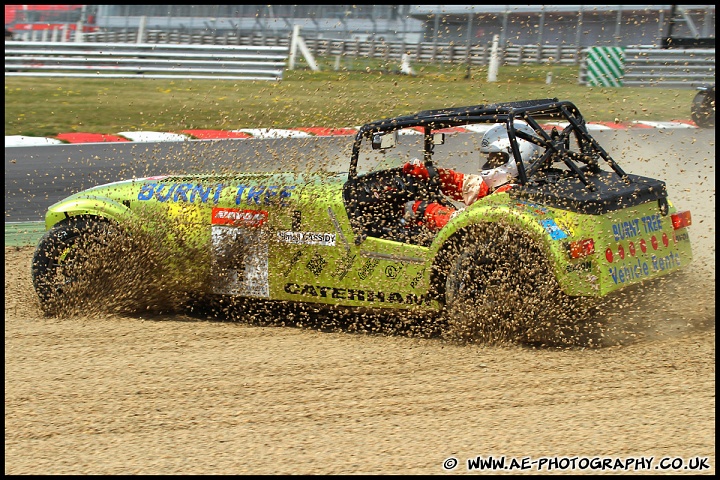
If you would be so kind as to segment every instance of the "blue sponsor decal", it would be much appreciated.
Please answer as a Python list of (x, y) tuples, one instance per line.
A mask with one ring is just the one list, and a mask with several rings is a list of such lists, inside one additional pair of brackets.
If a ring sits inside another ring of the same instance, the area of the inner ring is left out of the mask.
[(635, 237), (644, 233), (651, 233), (663, 230), (662, 217), (658, 214), (654, 214), (633, 219), (627, 221), (617, 222), (612, 225), (613, 234), (616, 242), (622, 240)]
[(249, 205), (271, 205), (274, 201), (285, 207), (289, 205), (286, 201), (291, 195), (296, 186), (265, 186), (257, 185), (253, 186), (245, 185), (238, 185), (235, 202), (238, 206), (242, 203)]
[(558, 240), (563, 239), (568, 237), (567, 233), (562, 230), (555, 222), (553, 219), (547, 219), (543, 220), (540, 220), (540, 223), (550, 235), (553, 240)]
[(138, 195), (137, 199), (143, 201), (148, 201), (154, 199), (160, 202), (177, 202), (182, 201), (192, 203), (198, 200), (202, 203), (206, 203), (210, 200), (212, 192), (212, 202), (216, 204), (225, 185), (219, 184), (211, 186), (196, 185), (189, 183), (148, 183), (143, 185)]
[[(209, 203), (207, 202), (218, 203), (221, 193), (228, 185), (221, 184), (213, 185), (205, 185), (189, 183), (173, 183), (152, 182), (142, 185), (137, 199), (141, 201), (148, 201), (154, 199), (160, 202), (166, 202)], [(277, 203), (284, 207), (289, 206), (287, 202), (296, 186), (258, 186), (238, 185), (235, 202), (238, 206), (242, 203), (249, 205), (270, 205)]]
[(681, 261), (679, 253), (671, 253), (666, 256), (659, 257), (655, 255), (651, 256), (650, 263), (637, 259), (625, 264), (615, 267), (609, 267), (609, 273), (612, 279), (615, 284), (621, 284), (641, 279), (648, 276), (652, 273), (660, 272), (680, 267)]

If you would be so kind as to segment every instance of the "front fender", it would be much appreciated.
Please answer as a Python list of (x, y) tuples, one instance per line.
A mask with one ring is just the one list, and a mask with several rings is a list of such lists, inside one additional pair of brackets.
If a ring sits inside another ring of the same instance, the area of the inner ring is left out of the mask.
[(48, 231), (54, 225), (67, 218), (80, 215), (88, 215), (100, 217), (121, 222), (128, 219), (128, 215), (130, 215), (130, 209), (124, 205), (106, 197), (84, 195), (86, 196), (75, 197), (61, 201), (51, 206), (48, 210), (45, 217), (45, 227)]

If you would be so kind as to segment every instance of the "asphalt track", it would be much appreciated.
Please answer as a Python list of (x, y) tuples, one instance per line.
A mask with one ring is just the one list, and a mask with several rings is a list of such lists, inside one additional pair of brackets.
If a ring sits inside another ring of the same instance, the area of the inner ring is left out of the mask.
[[(67, 144), (39, 144), (30, 146), (9, 142), (5, 149), (5, 245), (35, 244), (43, 230), (43, 214), (48, 207), (71, 193), (97, 185), (127, 179), (174, 172), (257, 171), (297, 166), (320, 158), (322, 162), (346, 162), (352, 138), (350, 129), (344, 129), (341, 135), (303, 136), (297, 139), (286, 133), (283, 138), (232, 138), (205, 140), (179, 141), (174, 137), (154, 137), (155, 141)], [(714, 183), (715, 129), (697, 129), (688, 123), (668, 122), (654, 127), (618, 129), (600, 126), (591, 133), (626, 171), (661, 178), (667, 182), (671, 198), (687, 187), (676, 171), (670, 177), (655, 169), (645, 170), (649, 159), (661, 155), (662, 164), (681, 165), (689, 159), (709, 159), (705, 169), (714, 199)], [(694, 216), (714, 215), (714, 202), (690, 207)], [(445, 165), (471, 172), (475, 165)], [(147, 136), (139, 139), (150, 140)]]

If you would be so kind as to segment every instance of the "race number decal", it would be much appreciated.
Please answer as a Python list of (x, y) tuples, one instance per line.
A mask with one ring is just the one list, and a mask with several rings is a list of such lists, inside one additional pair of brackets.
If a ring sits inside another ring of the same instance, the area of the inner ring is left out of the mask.
[(237, 227), (221, 225), (212, 225), (212, 269), (213, 289), (214, 293), (223, 294), (265, 298), (269, 297), (268, 270), (268, 243), (262, 240), (262, 229)]

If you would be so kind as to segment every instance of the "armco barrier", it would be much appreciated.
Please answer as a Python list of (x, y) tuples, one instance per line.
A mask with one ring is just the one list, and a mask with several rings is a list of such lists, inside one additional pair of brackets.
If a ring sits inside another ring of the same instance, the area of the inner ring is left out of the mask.
[[(622, 48), (622, 55), (612, 55), (607, 51), (598, 53), (598, 49), (606, 49), (610, 47), (591, 47), (583, 51), (583, 59), (581, 63), (579, 81), (580, 85), (625, 86), (639, 86), (675, 88), (694, 88), (700, 85), (715, 82), (715, 49), (662, 49), (643, 47), (634, 47)], [(610, 70), (612, 63), (616, 69), (623, 70), (615, 85), (607, 79), (612, 75), (617, 75)], [(597, 75), (605, 73), (605, 77), (598, 79)], [(622, 67), (618, 64), (622, 57)]]
[(627, 48), (625, 52), (625, 72), (622, 85), (629, 86), (648, 86), (677, 87), (695, 87), (702, 84), (715, 82), (715, 49), (635, 49)]
[[(374, 38), (368, 40), (350, 39), (316, 38), (311, 37), (303, 37), (304, 41), (314, 56), (338, 56), (351, 59), (366, 58), (400, 61), (406, 53), (411, 62), (426, 62), (448, 64), (469, 64), (477, 66), (488, 65), (492, 41), (472, 43), (469, 50), (466, 42), (437, 42), (429, 41), (414, 43), (381, 40)], [(231, 32), (219, 34), (195, 34), (157, 30), (148, 30), (142, 35), (143, 43), (159, 44), (262, 46), (281, 46), (289, 48), (291, 36), (261, 36), (257, 35), (241, 36)], [(501, 49), (500, 55), (508, 65), (544, 64), (578, 65), (581, 49), (572, 45), (520, 45), (510, 42)], [(83, 34), (83, 41), (90, 43), (138, 43), (138, 31), (102, 31)], [(39, 31), (30, 31), (19, 33), (20, 40), (35, 41), (41, 35)], [(56, 38), (59, 36), (47, 34), (44, 36)]]
[(243, 46), (101, 43), (27, 42), (21, 41), (5, 41), (5, 76), (121, 78), (174, 78), (197, 79), (260, 80), (281, 80), (289, 54), (289, 48), (281, 46)]

